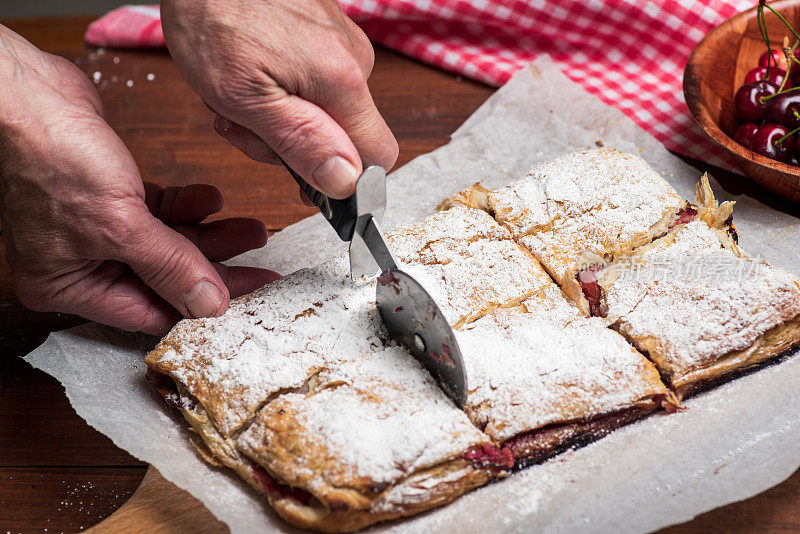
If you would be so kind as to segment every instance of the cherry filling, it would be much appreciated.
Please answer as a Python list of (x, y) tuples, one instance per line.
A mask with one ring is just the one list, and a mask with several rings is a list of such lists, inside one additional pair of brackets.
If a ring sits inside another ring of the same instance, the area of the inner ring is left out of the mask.
[(506, 447), (499, 449), (489, 443), (485, 443), (479, 448), (472, 449), (463, 454), (463, 458), (468, 461), (479, 467), (500, 470), (513, 469), (515, 461), (514, 456), (510, 448)]
[(395, 290), (395, 294), (399, 294), (400, 289), (399, 282), (390, 269), (383, 273), (377, 277), (377, 282), (382, 286), (388, 286)]
[(436, 361), (451, 368), (455, 367), (455, 363), (452, 357), (450, 349), (448, 345), (443, 344), (441, 353), (431, 352), (430, 356)]
[(313, 497), (311, 494), (303, 490), (299, 489), (280, 483), (267, 473), (265, 469), (259, 465), (251, 461), (249, 465), (252, 475), (261, 487), (265, 494), (274, 498), (290, 498), (304, 505), (308, 505)]
[(588, 301), (590, 309), (590, 316), (596, 317), (602, 315), (602, 308), (601, 304), (602, 298), (602, 288), (598, 281), (596, 273), (602, 269), (603, 265), (591, 265), (578, 273), (576, 277), (581, 287), (584, 296)]
[(654, 400), (669, 414), (673, 414), (685, 409), (680, 403), (678, 399), (674, 395), (670, 394), (662, 394), (654, 396)]
[(671, 230), (679, 224), (683, 224), (688, 223), (694, 220), (698, 213), (698, 212), (694, 207), (690, 205), (685, 207), (678, 213), (674, 222), (670, 225), (669, 230)]
[[(189, 397), (185, 397), (181, 395), (174, 381), (167, 375), (148, 367), (146, 374), (146, 378), (152, 386), (164, 399), (166, 403), (175, 408), (182, 409), (193, 409), (197, 403), (195, 399)], [(191, 403), (188, 405), (183, 401), (187, 400)]]

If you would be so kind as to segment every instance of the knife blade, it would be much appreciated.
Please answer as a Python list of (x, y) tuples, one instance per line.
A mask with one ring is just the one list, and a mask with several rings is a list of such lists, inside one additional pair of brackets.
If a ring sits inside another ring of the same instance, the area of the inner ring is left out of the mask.
[(331, 199), (312, 187), (284, 162), (286, 168), (301, 188), (328, 221), (343, 241), (350, 241), (351, 280), (356, 281), (379, 273), (376, 284), (376, 305), (389, 334), (415, 357), (437, 381), (443, 391), (462, 410), (466, 404), (468, 387), (460, 349), (453, 331), (437, 304), (421, 284), (409, 274), (400, 269), (379, 227), (379, 221), (385, 209), (385, 170), (378, 166), (367, 167), (359, 178), (353, 196), (343, 200)]

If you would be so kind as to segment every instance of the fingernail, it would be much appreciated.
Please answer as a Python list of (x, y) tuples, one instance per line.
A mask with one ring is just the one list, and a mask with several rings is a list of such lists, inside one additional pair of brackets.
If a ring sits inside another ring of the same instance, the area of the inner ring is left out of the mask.
[(221, 292), (215, 285), (208, 281), (202, 281), (197, 284), (194, 287), (185, 298), (185, 306), (191, 315), (195, 318), (214, 316), (222, 304), (224, 298)]
[(358, 177), (358, 173), (355, 167), (345, 159), (339, 156), (335, 156), (318, 166), (312, 173), (314, 179), (320, 187), (333, 196), (342, 197), (349, 196)]

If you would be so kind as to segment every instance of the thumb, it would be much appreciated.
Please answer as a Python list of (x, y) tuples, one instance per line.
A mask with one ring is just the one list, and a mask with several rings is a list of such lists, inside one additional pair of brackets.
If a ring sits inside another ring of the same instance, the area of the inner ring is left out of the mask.
[(353, 193), (356, 181), (362, 170), (361, 158), (353, 143), (343, 128), (320, 107), (297, 96), (286, 93), (281, 96), (257, 104), (246, 111), (238, 110), (222, 110), (225, 116), (250, 130), (267, 144), (278, 155), (310, 184), (320, 191), (334, 198), (346, 198)]
[(168, 302), (184, 316), (195, 318), (221, 315), (227, 308), (229, 300), (229, 292), (216, 270), (208, 260), (192, 242), (147, 213), (143, 215), (136, 234), (124, 247), (119, 260), (127, 263), (143, 282)]

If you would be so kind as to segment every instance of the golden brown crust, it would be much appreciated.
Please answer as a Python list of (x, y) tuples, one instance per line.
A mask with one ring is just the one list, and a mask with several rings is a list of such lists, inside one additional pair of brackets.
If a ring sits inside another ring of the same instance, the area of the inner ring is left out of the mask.
[(513, 240), (510, 232), (485, 212), (455, 204), (449, 209), (435, 214), (417, 223), (409, 225), (388, 234), (388, 239), (394, 254), (403, 264), (403, 269), (418, 280), (429, 292), (452, 327), (458, 329), (498, 308), (516, 306), (538, 287), (542, 278), (549, 280), (538, 262), (528, 251)]
[[(291, 490), (281, 494), (280, 487), (288, 482), (270, 468), (275, 466), (291, 474), (289, 478), (301, 489), (303, 484), (291, 467), (298, 455), (315, 458), (322, 473), (337, 464), (322, 451), (294, 450), (308, 445), (308, 441), (302, 439), (303, 430), (297, 428), (297, 419), (274, 403), (273, 410), (266, 416), (279, 434), (274, 435), (279, 444), (267, 442), (259, 448), (263, 458), (269, 458), (267, 465), (258, 464), (278, 484), (279, 491), (266, 491), (263, 481), (255, 471), (253, 460), (241, 453), (241, 447), (236, 438), (221, 436), (201, 404), (195, 402), (191, 407), (187, 404), (178, 409), (202, 441), (194, 443), (201, 457), (215, 468), (222, 465), (233, 470), (254, 489), (267, 497), (270, 504), (283, 519), (296, 526), (324, 532), (351, 532), (378, 522), (415, 514), (449, 503), (464, 493), (503, 475), (495, 470), (474, 465), (459, 456), (415, 472), (389, 486), (379, 487), (365, 480), (357, 481), (353, 487), (329, 487), (321, 500), (314, 496), (303, 502), (292, 496), (297, 491)], [(191, 395), (177, 382), (176, 387), (183, 397), (189, 399)], [(347, 485), (353, 483), (352, 479), (339, 480)]]
[(666, 233), (687, 204), (667, 182), (639, 157), (608, 149), (571, 154), (537, 166), (524, 178), (496, 190), (487, 190), (477, 185), (460, 192), (440, 205), (444, 207), (463, 205), (486, 211), (513, 234), (518, 243), (527, 248), (568, 296), (588, 315), (589, 306), (576, 279), (577, 273), (592, 263), (604, 264), (624, 255)]
[(455, 206), (463, 206), (474, 209), (484, 211), (492, 215), (492, 208), (488, 196), (490, 191), (477, 182), (469, 187), (444, 200), (437, 206), (437, 210), (442, 211), (450, 209)]
[(616, 264), (601, 273), (601, 285), (605, 291), (608, 317), (616, 328), (637, 348), (652, 360), (673, 390), (681, 396), (691, 390), (697, 390), (696, 384), (708, 383), (775, 357), (800, 344), (800, 286), (791, 274), (744, 256), (713, 217), (709, 228), (707, 220), (695, 220), (641, 249), (627, 262)]
[(270, 499), (270, 503), (282, 518), (294, 525), (323, 532), (352, 532), (376, 523), (417, 514), (451, 502), (463, 494), (488, 482), (498, 475), (491, 470), (472, 467), (469, 463), (461, 460), (454, 460), (427, 472), (418, 474), (397, 484), (382, 501), (378, 501), (372, 510), (343, 510), (327, 511), (323, 514), (318, 514), (312, 509), (289, 499)]
[(684, 398), (701, 390), (712, 383), (716, 383), (727, 376), (755, 367), (772, 359), (785, 354), (792, 349), (800, 346), (800, 314), (789, 321), (785, 323), (772, 328), (755, 340), (752, 345), (743, 350), (732, 351), (719, 358), (715, 363), (707, 367), (683, 375), (674, 381), (670, 381), (670, 385), (679, 398)]

